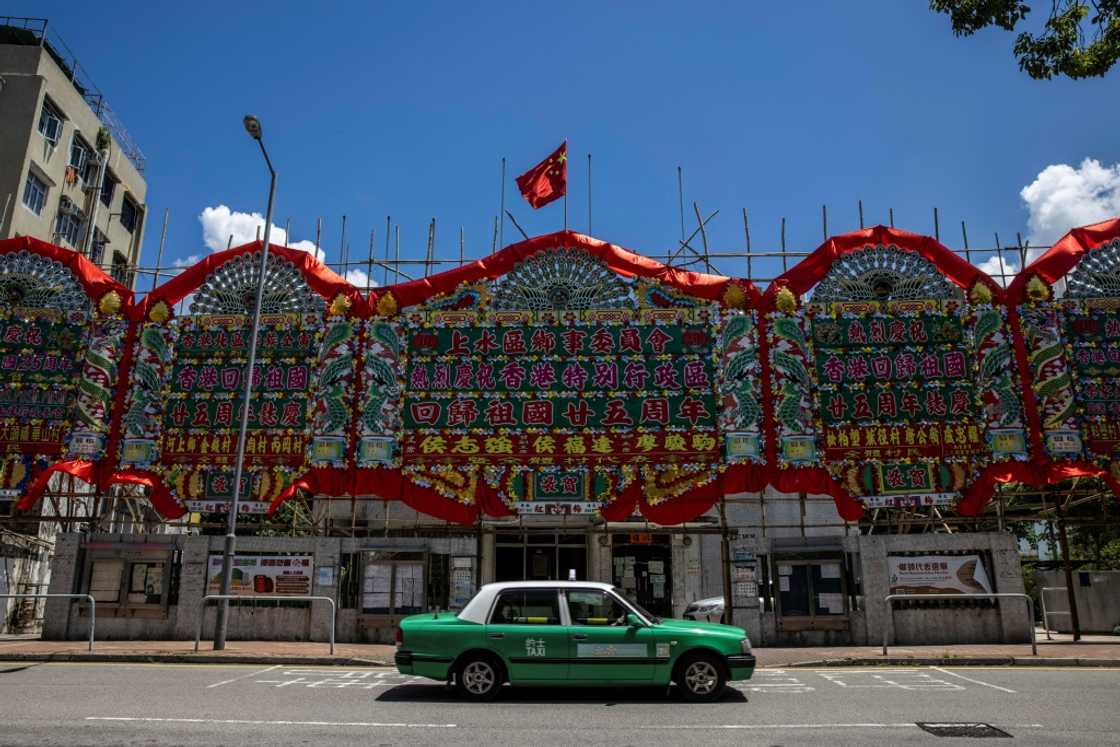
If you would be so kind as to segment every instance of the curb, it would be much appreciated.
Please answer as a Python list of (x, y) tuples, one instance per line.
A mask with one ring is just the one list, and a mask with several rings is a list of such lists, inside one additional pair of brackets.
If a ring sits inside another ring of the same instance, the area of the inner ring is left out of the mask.
[(188, 654), (117, 654), (73, 653), (42, 654), (30, 653), (10, 653), (0, 652), (0, 662), (69, 663), (160, 663), (183, 664), (240, 664), (263, 665), (361, 667), (387, 667), (396, 666), (391, 662), (351, 657), (295, 657), (273, 656)]
[(1042, 666), (1065, 667), (1120, 667), (1120, 659), (1092, 658), (995, 657), (961, 657), (957, 658), (909, 657), (879, 657), (877, 658), (851, 658), (796, 662), (784, 666), (764, 665), (759, 668), (807, 668), (895, 666)]

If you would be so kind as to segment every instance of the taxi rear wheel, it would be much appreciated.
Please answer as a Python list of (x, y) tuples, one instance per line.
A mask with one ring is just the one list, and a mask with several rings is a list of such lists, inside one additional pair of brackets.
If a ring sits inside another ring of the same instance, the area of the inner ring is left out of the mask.
[(491, 657), (479, 655), (470, 657), (461, 662), (456, 672), (456, 686), (460, 695), (469, 700), (484, 702), (493, 700), (498, 694), (504, 679), (504, 673), (502, 667)]
[(726, 675), (723, 667), (716, 657), (705, 654), (695, 654), (684, 657), (678, 666), (675, 680), (683, 698), (690, 702), (711, 702), (722, 696), (726, 685)]

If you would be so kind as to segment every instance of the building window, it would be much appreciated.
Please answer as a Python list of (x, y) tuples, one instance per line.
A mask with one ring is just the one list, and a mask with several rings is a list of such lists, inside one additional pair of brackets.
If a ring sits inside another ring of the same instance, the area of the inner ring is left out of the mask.
[(86, 180), (88, 168), (91, 162), (92, 150), (76, 132), (72, 140), (66, 179), (67, 183), (75, 183), (80, 180)]
[(362, 612), (366, 614), (412, 614), (424, 611), (427, 607), (425, 569), (425, 556), (420, 553), (366, 552), (363, 557), (364, 563), (361, 602)]
[(100, 193), (100, 199), (103, 205), (110, 208), (115, 192), (115, 188), (117, 184), (117, 179), (106, 169), (102, 183)]
[(126, 194), (122, 202), (121, 211), (119, 218), (122, 226), (132, 234), (139, 222), (139, 216), (140, 210), (137, 204)]
[(89, 260), (95, 264), (100, 265), (104, 257), (106, 245), (110, 242), (106, 235), (98, 229), (94, 227), (94, 236), (90, 251)]
[(132, 273), (129, 270), (128, 258), (122, 253), (118, 251), (114, 251), (110, 275), (125, 287), (131, 287), (131, 277)]
[(72, 202), (64, 197), (60, 207), (56, 227), (56, 231), (60, 240), (64, 240), (72, 246), (76, 247), (80, 245), (85, 218), (81, 210)]
[(62, 131), (63, 116), (53, 104), (45, 98), (38, 125), (38, 131), (53, 145), (57, 145), (59, 139)]
[(23, 204), (29, 209), (37, 215), (41, 215), (45, 204), (48, 190), (47, 185), (33, 173), (29, 172), (27, 178), (23, 195)]

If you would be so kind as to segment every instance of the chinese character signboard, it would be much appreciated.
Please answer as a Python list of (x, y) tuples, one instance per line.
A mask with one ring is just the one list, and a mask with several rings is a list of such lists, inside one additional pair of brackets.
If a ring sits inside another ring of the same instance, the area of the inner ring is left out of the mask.
[(1017, 314), (1033, 398), (1028, 403), (1041, 466), (1057, 476), (1100, 475), (1120, 494), (1120, 219), (1073, 230), (1021, 274), (1008, 291)]
[(128, 326), (124, 315), (132, 294), (78, 254), (28, 238), (0, 241), (0, 496), (21, 496), (19, 508), (29, 508), (41, 492), (51, 471), (67, 472), (95, 485), (100, 479), (96, 468), (109, 443), (120, 358)]
[(826, 470), (842, 513), (859, 516), (852, 498), (869, 507), (950, 504), (960, 500), (969, 486), (993, 463), (1027, 460), (1027, 446), (1017, 377), (1004, 309), (992, 301), (999, 289), (973, 269), (962, 278), (947, 276), (964, 263), (934, 241), (880, 227), (831, 240), (815, 254), (832, 258), (829, 267), (815, 276), (806, 270), (823, 266), (815, 255), (776, 281), (769, 294), (772, 310), (768, 316), (769, 356), (779, 486), (797, 490), (806, 470)]
[[(511, 252), (507, 270), (490, 277), (469, 277), (467, 272), (450, 272), (444, 292), (410, 301), (408, 284), (378, 297), (365, 341), (364, 372), (378, 388), (365, 387), (359, 467), (399, 464), (412, 483), (467, 504), (477, 492), (494, 491), (506, 509), (526, 513), (592, 513), (639, 483), (648, 502), (662, 502), (717, 479), (724, 446), (721, 434), (720, 337), (726, 318), (740, 322), (728, 335), (749, 354), (736, 367), (742, 378), (733, 390), (741, 396), (737, 434), (746, 439), (740, 453), (761, 463), (757, 353), (752, 361), (754, 318), (741, 311), (748, 301), (743, 286), (701, 275), (703, 292), (692, 296), (686, 287), (615, 271), (611, 254), (588, 249), (598, 243), (570, 234), (548, 236), (536, 252)], [(661, 267), (611, 246), (629, 262), (642, 261), (647, 274)], [(438, 285), (439, 275), (424, 283)]]
[[(234, 557), (233, 580), (230, 593), (243, 597), (280, 595), (305, 596), (311, 595), (314, 566), (314, 555), (238, 555)], [(220, 594), (221, 579), (224, 557), (220, 554), (211, 554), (208, 559), (208, 585), (207, 594)]]
[[(232, 500), (239, 427), (245, 413), (243, 397), (260, 256), (254, 244), (213, 256), (158, 290), (145, 301), (122, 422), (121, 469), (155, 475), (176, 500), (191, 511), (224, 511)], [(241, 512), (260, 513), (310, 468), (347, 468), (350, 445), (358, 324), (347, 315), (357, 292), (302, 253), (280, 248), (269, 256), (253, 377), (245, 452), (246, 471), (239, 495)], [(189, 312), (172, 316), (172, 306), (189, 294)]]
[(898, 556), (892, 555), (887, 557), (890, 594), (989, 594), (993, 591), (981, 557), (976, 555), (926, 556)]

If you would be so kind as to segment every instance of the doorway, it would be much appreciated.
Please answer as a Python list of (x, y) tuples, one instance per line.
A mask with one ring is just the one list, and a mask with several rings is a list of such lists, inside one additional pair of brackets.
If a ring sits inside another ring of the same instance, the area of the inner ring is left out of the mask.
[(612, 539), (612, 576), (614, 584), (646, 609), (659, 616), (672, 617), (672, 580), (670, 536), (644, 533), (615, 534)]
[(577, 580), (587, 580), (587, 544), (585, 535), (577, 534), (510, 532), (500, 532), (496, 535), (495, 550), (495, 581), (546, 580), (567, 580), (570, 572), (574, 571)]

